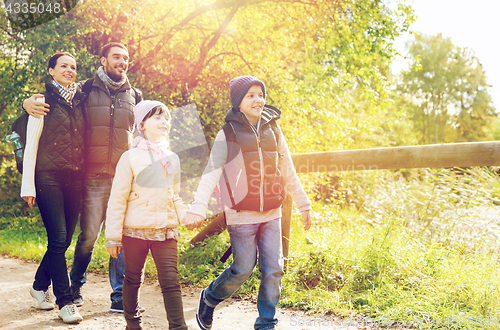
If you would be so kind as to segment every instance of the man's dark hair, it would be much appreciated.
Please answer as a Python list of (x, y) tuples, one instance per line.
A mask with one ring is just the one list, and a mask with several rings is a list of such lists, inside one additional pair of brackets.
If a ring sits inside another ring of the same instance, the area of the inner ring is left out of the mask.
[(110, 42), (102, 47), (101, 53), (101, 57), (107, 57), (111, 48), (114, 47), (118, 47), (124, 49), (128, 54), (128, 50), (124, 44), (117, 42)]
[(58, 58), (62, 57), (63, 56), (68, 56), (72, 58), (76, 61), (75, 57), (71, 54), (67, 52), (60, 52), (62, 53), (57, 53), (51, 56), (48, 63), (48, 69), (53, 68), (56, 66)]

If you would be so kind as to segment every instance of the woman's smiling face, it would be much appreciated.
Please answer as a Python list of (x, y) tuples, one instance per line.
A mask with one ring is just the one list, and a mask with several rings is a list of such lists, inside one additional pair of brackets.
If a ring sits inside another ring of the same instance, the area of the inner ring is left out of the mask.
[(56, 64), (54, 68), (49, 68), (49, 73), (56, 82), (65, 87), (69, 86), (75, 81), (76, 77), (76, 73), (77, 67), (75, 59), (67, 55), (63, 55), (58, 58)]

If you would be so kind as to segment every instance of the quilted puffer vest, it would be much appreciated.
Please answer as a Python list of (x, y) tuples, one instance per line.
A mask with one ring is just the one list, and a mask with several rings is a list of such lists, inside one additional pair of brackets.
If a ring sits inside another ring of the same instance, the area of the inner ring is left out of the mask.
[(83, 171), (84, 157), (84, 133), (85, 127), (82, 104), (86, 94), (77, 91), (70, 106), (58, 93), (52, 84), (46, 84), (45, 102), (51, 105), (51, 109), (44, 118), (44, 125), (42, 133), (40, 137), (35, 170), (37, 172), (57, 171), (64, 170)]
[[(281, 117), (277, 108), (265, 107), (261, 119), (261, 124), (258, 131), (248, 120), (242, 112), (230, 110), (226, 118), (227, 125), (231, 125), (234, 130), (234, 142), (238, 148), (232, 148), (235, 153), (241, 151), (244, 167), (240, 169), (231, 167), (242, 167), (241, 162), (235, 161), (226, 163), (226, 173), (236, 173), (227, 178), (233, 190), (233, 196), (237, 196), (233, 210), (250, 210), (262, 212), (280, 207), (284, 199), (285, 193), (281, 180), (281, 174), (278, 168), (279, 153), (277, 144), (279, 140), (271, 127), (271, 122)], [(229, 150), (231, 150), (231, 141), (227, 141)], [(245, 179), (241, 178), (242, 173), (246, 174)], [(243, 197), (241, 191), (246, 192)], [(230, 160), (232, 156), (228, 155)]]
[(93, 83), (91, 91), (85, 104), (85, 111), (87, 128), (86, 137), (86, 172), (96, 174), (105, 174), (114, 175), (116, 166), (121, 155), (130, 148), (133, 139), (132, 134), (134, 126), (134, 108), (136, 103), (136, 99), (142, 100), (142, 94), (136, 96), (139, 91), (131, 87), (128, 79), (115, 93), (110, 93), (96, 73)]

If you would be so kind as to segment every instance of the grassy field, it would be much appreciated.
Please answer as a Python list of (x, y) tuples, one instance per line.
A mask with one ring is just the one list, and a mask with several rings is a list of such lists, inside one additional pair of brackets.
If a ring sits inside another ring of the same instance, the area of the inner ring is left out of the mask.
[[(325, 175), (303, 176), (301, 181), (318, 183), (308, 187), (310, 195), (315, 199), (313, 229), (303, 232), (299, 214), (295, 212), (287, 269), (283, 284), (280, 304), (318, 312), (323, 314), (348, 316), (359, 315), (386, 320), (386, 325), (399, 321), (420, 328), (454, 329), (458, 328), (495, 329), (500, 328), (500, 285), (498, 249), (498, 237), (500, 230), (498, 225), (499, 181), (495, 173), (488, 169), (469, 169), (468, 171), (428, 170), (396, 172), (384, 171), (344, 174), (336, 190), (322, 191), (318, 187), (319, 183), (331, 181), (331, 177)], [(224, 264), (218, 260), (230, 244), (227, 232), (212, 238), (194, 247), (188, 243), (193, 233), (184, 230), (179, 245), (179, 271), (181, 282), (186, 285), (205, 286), (229, 265), (231, 258)], [(37, 214), (29, 217), (5, 217), (0, 220), (0, 253), (27, 259), (40, 260), (46, 245), (45, 233)], [(101, 236), (91, 264), (91, 271), (106, 272), (108, 256)], [(239, 291), (240, 295), (256, 299), (260, 275), (257, 271)], [(146, 271), (153, 277), (155, 272), (154, 263), (149, 259)], [(74, 243), (66, 255), (71, 263)]]

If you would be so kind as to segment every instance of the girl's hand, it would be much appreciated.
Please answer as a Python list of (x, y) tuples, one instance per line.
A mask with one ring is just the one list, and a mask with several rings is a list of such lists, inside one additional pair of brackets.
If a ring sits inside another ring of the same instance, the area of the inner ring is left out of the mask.
[(31, 209), (32, 209), (35, 202), (35, 199), (37, 199), (33, 196), (24, 196), (21, 198), (27, 202), (30, 208)]
[(310, 210), (306, 210), (301, 212), (304, 220), (304, 230), (309, 230), (312, 224), (312, 219)]
[(116, 259), (121, 250), (121, 246), (107, 246), (106, 248), (108, 253), (114, 258)]
[(185, 217), (183, 218), (182, 222), (186, 227), (187, 229), (192, 231), (196, 228), (200, 228), (204, 223), (204, 219), (202, 216), (195, 214), (190, 213), (186, 213)]

